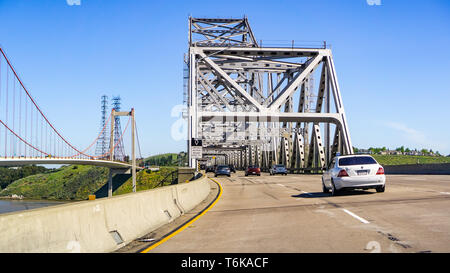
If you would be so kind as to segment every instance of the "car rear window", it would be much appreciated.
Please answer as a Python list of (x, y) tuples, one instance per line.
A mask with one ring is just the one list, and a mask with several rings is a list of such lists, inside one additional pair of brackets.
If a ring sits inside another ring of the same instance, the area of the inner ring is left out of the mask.
[(218, 169), (229, 169), (229, 166), (218, 166)]
[(348, 157), (339, 159), (339, 166), (358, 165), (373, 164), (377, 164), (377, 163), (372, 157), (362, 156), (360, 157)]
[(282, 165), (275, 165), (275, 167), (280, 168), (284, 168), (286, 166)]

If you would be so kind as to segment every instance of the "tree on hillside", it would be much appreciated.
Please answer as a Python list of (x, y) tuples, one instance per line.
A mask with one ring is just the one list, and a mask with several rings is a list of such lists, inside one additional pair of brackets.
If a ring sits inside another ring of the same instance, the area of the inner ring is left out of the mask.
[(0, 189), (6, 188), (8, 185), (17, 180), (28, 176), (40, 173), (45, 173), (51, 171), (51, 170), (41, 166), (31, 165), (29, 166), (25, 166), (17, 168), (14, 168), (0, 167)]

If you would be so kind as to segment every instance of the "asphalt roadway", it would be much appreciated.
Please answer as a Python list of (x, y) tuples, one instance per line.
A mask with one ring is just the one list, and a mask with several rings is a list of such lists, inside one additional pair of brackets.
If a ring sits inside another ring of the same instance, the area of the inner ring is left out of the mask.
[[(303, 175), (271, 176), (265, 173), (260, 176), (244, 176), (243, 172), (238, 172), (230, 177), (212, 178), (219, 182), (223, 189), (221, 197), (207, 212), (187, 227), (166, 241), (148, 251), (148, 253), (164, 252), (209, 253), (246, 253), (250, 252), (265, 253), (317, 253), (422, 252), (450, 252), (450, 175), (387, 175), (385, 193), (378, 193), (374, 190), (344, 192), (338, 196), (322, 193), (321, 175)], [(155, 239), (185, 221), (182, 217), (177, 222), (167, 225), (149, 236)], [(145, 249), (142, 244), (125, 252)], [(186, 219), (202, 209), (196, 208)], [(209, 201), (207, 200), (199, 206), (205, 207)], [(219, 188), (211, 181), (216, 192)], [(209, 200), (215, 197), (214, 189)]]

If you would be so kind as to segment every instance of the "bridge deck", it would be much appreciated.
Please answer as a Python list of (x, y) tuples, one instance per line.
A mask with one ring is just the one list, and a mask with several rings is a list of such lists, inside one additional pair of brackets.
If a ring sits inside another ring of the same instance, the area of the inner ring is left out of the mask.
[(377, 193), (373, 190), (347, 192), (335, 197), (322, 192), (321, 175), (303, 175), (269, 176), (266, 172), (259, 176), (246, 176), (239, 171), (230, 177), (221, 177), (215, 178), (223, 186), (223, 193), (216, 205), (193, 224), (167, 241), (153, 249), (149, 252), (209, 253), (276, 252), (418, 252), (422, 251), (445, 252), (450, 251), (450, 192), (450, 175), (388, 175), (386, 182), (387, 187), (385, 193)]
[[(129, 169), (133, 166), (127, 163), (121, 162), (112, 161), (104, 160), (78, 159), (66, 158), (17, 158), (0, 158), (0, 166), (19, 166), (35, 164), (58, 164), (56, 165), (65, 164), (90, 165), (97, 166), (112, 168), (117, 169)], [(137, 167), (138, 170), (142, 168)]]

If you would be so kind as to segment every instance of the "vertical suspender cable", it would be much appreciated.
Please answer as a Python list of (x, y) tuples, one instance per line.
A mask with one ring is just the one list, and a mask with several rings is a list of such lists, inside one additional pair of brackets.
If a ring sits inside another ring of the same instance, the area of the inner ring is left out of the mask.
[[(5, 104), (6, 102), (5, 111), (5, 121), (7, 125), (8, 123), (8, 78), (9, 74), (8, 72), (9, 70), (7, 68), (6, 73), (6, 93)], [(7, 156), (7, 132), (5, 129), (5, 159)]]
[[(33, 145), (33, 130), (32, 107), (30, 103), (29, 106), (29, 118), (28, 116), (30, 126), (29, 131), (29, 136), (30, 144)], [(32, 158), (34, 156), (34, 152), (31, 148), (29, 151), (29, 156)]]
[(143, 159), (141, 152), (140, 144), (139, 139), (138, 131), (137, 129), (137, 125), (136, 125), (137, 123), (135, 118), (135, 128), (136, 136), (138, 147), (140, 158)]
[[(18, 116), (19, 128), (19, 135), (21, 135), (21, 118), (22, 102), (22, 93), (20, 89), (19, 91), (19, 109), (18, 113), (19, 117)], [(21, 142), (18, 142), (18, 154), (20, 158), (22, 156), (21, 151)]]
[[(15, 131), (15, 80), (13, 80), (13, 85), (12, 102), (12, 130)], [(15, 157), (15, 140), (14, 135), (11, 134), (11, 155), (13, 157)]]
[[(26, 98), (25, 101), (25, 107), (24, 105), (25, 111), (24, 115), (25, 117), (25, 123), (24, 127), (25, 131), (25, 140), (27, 140), (27, 136), (28, 128), (27, 130), (28, 124), (28, 104)], [(25, 146), (25, 157), (27, 157), (27, 152), (28, 148), (29, 147)]]
[(72, 145), (64, 138), (60, 134), (53, 126), (48, 120), (36, 103), (27, 90), (18, 76), (13, 67), (6, 56), (6, 55), (2, 49), (1, 47), (0, 49), (0, 53), (2, 54), (10, 68), (14, 74), (16, 78), (25, 91), (29, 98), (31, 102), (35, 105), (36, 109), (43, 117), (57, 135), (68, 145), (73, 149), (78, 152), (80, 153), (81, 152)]

